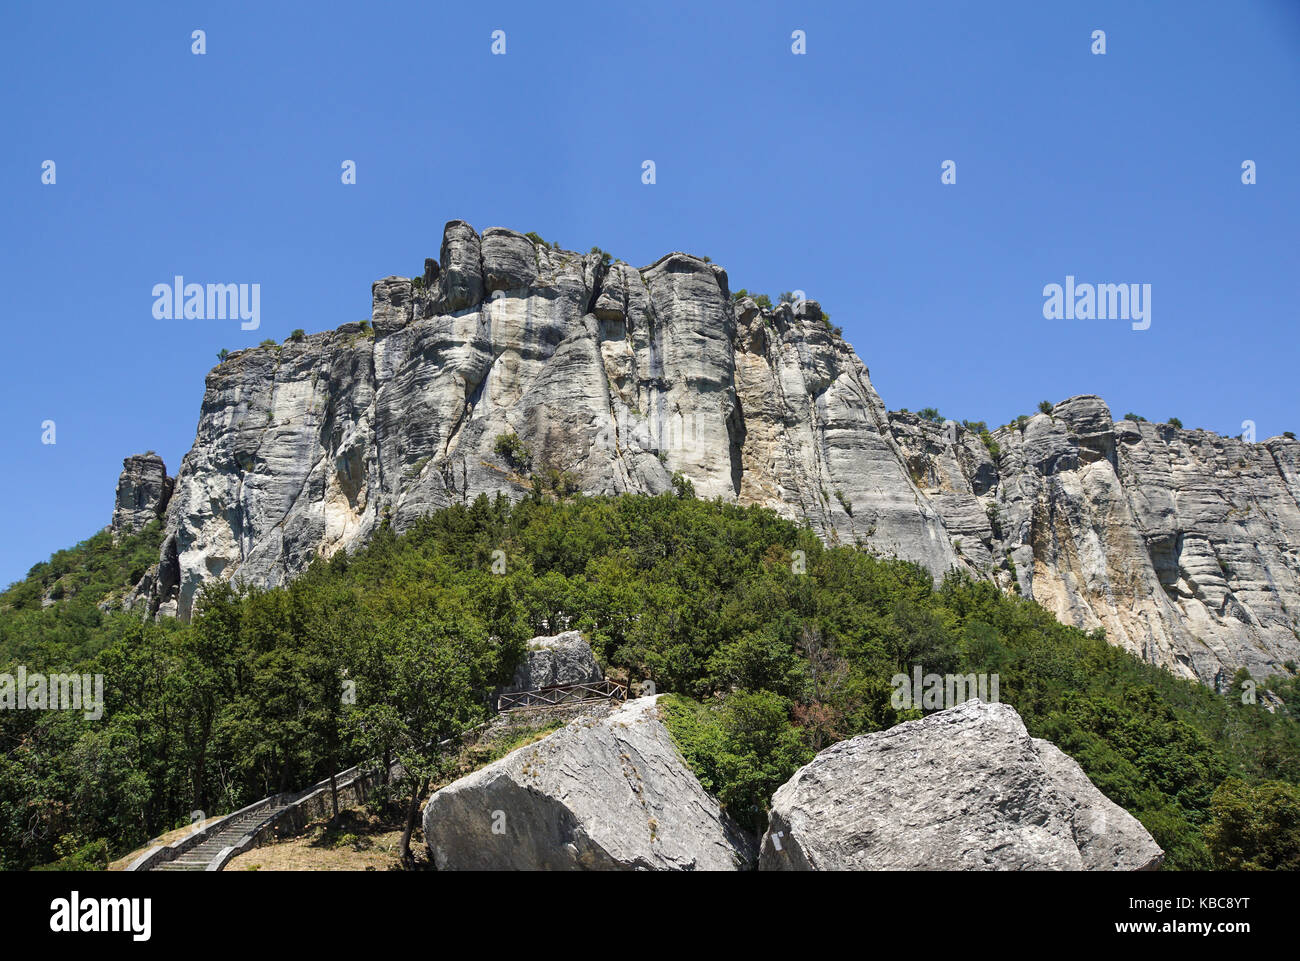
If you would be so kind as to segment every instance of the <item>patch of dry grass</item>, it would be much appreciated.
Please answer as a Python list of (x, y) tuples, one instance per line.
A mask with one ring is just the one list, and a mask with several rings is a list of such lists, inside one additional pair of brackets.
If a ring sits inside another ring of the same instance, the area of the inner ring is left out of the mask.
[[(300, 835), (258, 847), (235, 857), (224, 867), (226, 871), (270, 870), (275, 871), (351, 871), (404, 870), (398, 855), (402, 829), (400, 814), (378, 816), (363, 808), (349, 808), (340, 811), (337, 818), (317, 820), (309, 824)], [(427, 868), (427, 853), (418, 826), (412, 837), (411, 846), (418, 870)]]

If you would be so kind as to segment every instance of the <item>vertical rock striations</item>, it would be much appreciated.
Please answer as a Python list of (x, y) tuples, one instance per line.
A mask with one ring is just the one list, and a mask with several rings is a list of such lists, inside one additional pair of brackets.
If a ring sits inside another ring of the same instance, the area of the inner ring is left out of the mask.
[(417, 281), (391, 276), (373, 284), (373, 320), (268, 348), (238, 351), (208, 375), (195, 444), (182, 463), (168, 513), (163, 559), (150, 576), (151, 610), (189, 616), (199, 586), (210, 578), (236, 578), (275, 586), (319, 556), (362, 543), (385, 518), (401, 531), (424, 513), (485, 493), (521, 497), (537, 482), (600, 494), (665, 492), (680, 471), (700, 496), (768, 506), (834, 539), (921, 561), (939, 576), (957, 561), (941, 519), (908, 478), (891, 434), (885, 408), (851, 347), (831, 334), (814, 302), (762, 312), (749, 299), (733, 305), (725, 271), (694, 256), (676, 252), (643, 269), (538, 244), (513, 231), (491, 228), (480, 238), (467, 224), (453, 220), (446, 228), (440, 257)]
[(960, 552), (977, 570), (1041, 603), (1065, 623), (1105, 630), (1109, 640), (1180, 675), (1223, 688), (1240, 666), (1258, 677), (1281, 672), (1283, 663), (1300, 655), (1300, 443), (1280, 437), (1256, 444), (1149, 422), (1115, 421), (1102, 399), (1085, 395), (1059, 402), (1050, 415), (1040, 414), (992, 433), (1001, 453), (996, 463), (977, 436), (966, 429), (940, 426), (906, 413), (891, 414), (894, 434), (917, 481), (959, 544)]

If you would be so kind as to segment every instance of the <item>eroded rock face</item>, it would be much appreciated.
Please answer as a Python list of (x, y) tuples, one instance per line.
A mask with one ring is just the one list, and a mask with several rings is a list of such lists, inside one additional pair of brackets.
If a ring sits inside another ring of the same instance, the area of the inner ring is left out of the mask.
[[(198, 587), (208, 579), (238, 577), (263, 587), (279, 584), (319, 556), (364, 543), (385, 517), (400, 531), (424, 513), (483, 494), (523, 497), (533, 474), (563, 473), (577, 489), (594, 494), (666, 492), (676, 471), (690, 478), (698, 496), (765, 505), (794, 520), (807, 520), (825, 537), (920, 561), (940, 576), (958, 561), (937, 511), (922, 498), (902, 465), (883, 405), (851, 347), (830, 332), (813, 302), (762, 313), (749, 299), (733, 305), (725, 271), (688, 254), (674, 253), (643, 269), (541, 245), (515, 232), (493, 227), (480, 237), (463, 221), (446, 226), (439, 262), (429, 261), (419, 284), (393, 276), (374, 283), (371, 326), (351, 324), (276, 347), (239, 351), (209, 373), (195, 444), (183, 461), (168, 514), (162, 562), (147, 577), (150, 610), (189, 616)], [(496, 452), (496, 439), (514, 433), (531, 451), (530, 463), (514, 463)]]
[(1075, 762), (1047, 742), (1030, 738), (1013, 707), (974, 701), (881, 732), (855, 737), (824, 750), (776, 792), (759, 859), (759, 870), (1147, 870), (1159, 867), (1164, 854), (1137, 820), (1099, 793)]
[(1012, 425), (993, 432), (1001, 456), (995, 463), (977, 436), (964, 428), (931, 424), (911, 414), (891, 414), (894, 434), (925, 496), (960, 543), (960, 554), (983, 574), (1038, 601), (1063, 621), (1085, 629), (1104, 628), (1109, 640), (1180, 675), (1224, 688), (1240, 666), (1259, 677), (1282, 672), (1282, 663), (1300, 656), (1300, 443), (1279, 436), (1257, 444), (1147, 422), (1115, 421), (1102, 399), (1087, 394), (1058, 403), (1051, 414), (1033, 415), (1021, 429)]
[(110, 527), (115, 535), (140, 530), (152, 521), (162, 516), (172, 492), (174, 479), (167, 476), (165, 465), (161, 457), (153, 453), (125, 457), (117, 486), (115, 506)]
[(528, 641), (524, 658), (516, 669), (512, 682), (506, 690), (516, 692), (555, 686), (587, 683), (603, 680), (603, 674), (589, 646), (579, 631), (574, 630), (551, 636), (539, 636)]
[(752, 842), (730, 822), (687, 767), (658, 716), (656, 696), (629, 701), (601, 719), (581, 718), (532, 745), (528, 745), (432, 794), (423, 813), (424, 836), (438, 870), (738, 870), (752, 864)]

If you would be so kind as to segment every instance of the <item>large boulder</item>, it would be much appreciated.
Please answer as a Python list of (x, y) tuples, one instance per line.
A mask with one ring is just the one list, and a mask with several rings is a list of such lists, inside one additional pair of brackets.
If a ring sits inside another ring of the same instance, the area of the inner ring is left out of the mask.
[(580, 718), (539, 741), (522, 748), (434, 793), (424, 809), (423, 824), (426, 842), (438, 870), (564, 870), (568, 869), (737, 870), (752, 865), (752, 843), (728, 818), (687, 767), (661, 720), (655, 696), (630, 701), (600, 719)]
[(596, 662), (591, 649), (579, 631), (574, 630), (551, 636), (536, 637), (527, 642), (526, 655), (516, 669), (512, 682), (506, 690), (513, 692), (526, 691), (553, 686), (595, 682), (603, 679), (602, 671)]
[(1155, 870), (1163, 860), (1163, 852), (1138, 820), (1099, 791), (1089, 779), (1079, 764), (1049, 741), (1033, 738), (1033, 743), (1060, 799), (1065, 805), (1085, 870)]
[(1159, 868), (1164, 854), (1137, 820), (1103, 796), (1074, 761), (1046, 741), (1031, 738), (1012, 706), (974, 701), (884, 731), (848, 739), (823, 751), (776, 792), (758, 863), (761, 870), (1148, 870)]

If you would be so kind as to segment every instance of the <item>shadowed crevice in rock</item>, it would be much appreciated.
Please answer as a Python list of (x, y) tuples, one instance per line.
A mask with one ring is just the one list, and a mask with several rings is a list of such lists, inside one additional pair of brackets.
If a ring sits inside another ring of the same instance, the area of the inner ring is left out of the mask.
[(163, 459), (152, 452), (130, 456), (124, 459), (123, 466), (117, 485), (111, 528), (115, 535), (141, 530), (151, 522), (163, 517), (174, 487), (175, 478), (167, 476)]

